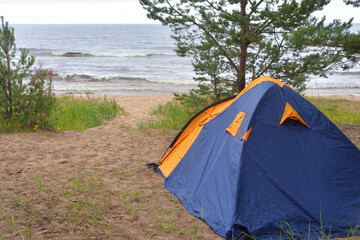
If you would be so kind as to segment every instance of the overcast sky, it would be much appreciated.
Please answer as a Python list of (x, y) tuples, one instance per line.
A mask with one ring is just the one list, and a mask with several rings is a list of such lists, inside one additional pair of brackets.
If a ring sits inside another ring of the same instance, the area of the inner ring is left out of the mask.
[[(13, 24), (70, 24), (74, 23), (78, 24), (127, 23), (137, 24), (142, 23), (159, 23), (152, 20), (147, 19), (145, 10), (143, 10), (138, 0), (0, 0), (0, 16), (5, 16), (5, 20)], [(351, 6), (346, 6), (342, 0), (333, 0), (323, 11), (316, 14), (319, 17), (325, 15), (328, 23), (334, 19), (340, 19), (344, 21), (354, 17), (354, 22), (360, 23), (360, 8), (355, 8)]]

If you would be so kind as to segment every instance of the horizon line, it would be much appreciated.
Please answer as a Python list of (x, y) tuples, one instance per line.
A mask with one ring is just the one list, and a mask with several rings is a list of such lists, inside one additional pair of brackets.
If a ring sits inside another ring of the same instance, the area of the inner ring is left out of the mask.
[[(9, 22), (10, 25), (164, 25), (161, 23), (11, 23)], [(352, 24), (360, 24), (360, 22), (352, 22)], [(325, 22), (325, 24), (329, 24), (333, 22)]]
[(127, 25), (162, 25), (162, 23), (11, 23), (9, 22), (10, 25)]

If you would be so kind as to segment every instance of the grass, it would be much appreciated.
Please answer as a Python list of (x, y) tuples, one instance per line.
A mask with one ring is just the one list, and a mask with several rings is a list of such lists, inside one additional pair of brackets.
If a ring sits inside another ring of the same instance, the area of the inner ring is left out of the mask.
[(181, 129), (194, 114), (202, 108), (195, 109), (187, 105), (185, 105), (177, 101), (173, 100), (168, 102), (164, 105), (160, 104), (154, 109), (153, 109), (151, 113), (152, 117), (150, 120), (141, 122), (139, 125), (139, 129), (149, 129), (153, 128), (158, 129)]
[[(67, 130), (85, 130), (85, 129), (98, 126), (102, 124), (106, 121), (110, 121), (119, 114), (125, 114), (124, 109), (118, 106), (114, 100), (109, 100), (105, 97), (104, 99), (94, 98), (84, 98), (65, 96), (56, 98), (56, 103), (54, 108), (50, 117), (52, 126), (48, 128), (54, 131)], [(6, 122), (4, 118), (0, 115), (0, 132), (16, 132), (39, 131), (38, 125), (36, 125), (32, 128), (21, 126), (21, 124), (16, 125)]]
[(82, 130), (93, 127), (101, 125), (105, 121), (111, 120), (116, 117), (118, 113), (124, 114), (125, 112), (123, 108), (120, 108), (114, 100), (107, 100), (107, 97), (102, 100), (91, 98), (81, 98), (67, 97), (58, 98), (58, 109), (55, 113), (55, 117), (56, 121), (54, 125), (59, 130)]
[(171, 213), (174, 212), (174, 209), (158, 209), (158, 214), (152, 218), (155, 224), (155, 229), (156, 229), (163, 232), (173, 233), (178, 237), (184, 237), (188, 239), (197, 239), (198, 237), (198, 232), (196, 228), (194, 227), (184, 228), (180, 228), (176, 226), (175, 222), (171, 216)]
[[(349, 225), (348, 233), (346, 237), (338, 238), (333, 238), (331, 230), (331, 225), (328, 232), (323, 229), (322, 221), (321, 220), (321, 215), (320, 217), (320, 229), (313, 229), (311, 225), (311, 223), (309, 223), (307, 236), (301, 236), (297, 230), (291, 227), (289, 223), (285, 222), (282, 222), (283, 226), (284, 227), (280, 227), (280, 231), (278, 235), (279, 236), (274, 237), (269, 235), (269, 239), (286, 240), (293, 240), (297, 239), (301, 240), (322, 239), (320, 240), (326, 239), (331, 240), (329, 239), (340, 240), (354, 240), (359, 239), (358, 233), (359, 235), (360, 225), (356, 226), (357, 227), (351, 228)], [(243, 237), (239, 239), (249, 240), (252, 239), (252, 240), (256, 240), (255, 238), (248, 234), (244, 233)]]
[(336, 124), (341, 124), (360, 125), (360, 102), (342, 99), (332, 99), (321, 97), (307, 97), (308, 100), (313, 104), (322, 112), (333, 122)]
[(179, 130), (188, 122), (190, 118), (202, 109), (212, 103), (210, 96), (203, 96), (191, 91), (189, 94), (180, 94), (182, 95), (175, 94), (175, 99), (164, 104), (159, 104), (151, 113), (152, 117), (150, 120), (142, 122), (138, 125), (139, 129), (170, 129)]

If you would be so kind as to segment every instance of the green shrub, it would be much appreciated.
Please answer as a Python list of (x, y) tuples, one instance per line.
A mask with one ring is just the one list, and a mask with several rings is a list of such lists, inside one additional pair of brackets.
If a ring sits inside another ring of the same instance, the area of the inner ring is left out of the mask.
[(34, 71), (31, 69), (35, 62), (35, 58), (28, 55), (29, 51), (25, 49), (20, 49), (21, 56), (16, 57), (16, 47), (15, 42), (14, 29), (7, 24), (1, 16), (0, 39), (0, 122), (1, 120), (0, 130), (4, 130), (17, 131), (18, 129), (35, 128), (50, 129), (52, 120), (51, 117), (51, 112), (55, 105), (56, 101), (52, 92), (52, 71), (50, 70), (34, 67)]
[(14, 108), (17, 111), (14, 111), (12, 120), (15, 125), (17, 124), (21, 125), (25, 127), (44, 129), (49, 130), (53, 130), (53, 123), (52, 113), (56, 106), (56, 102), (55, 93), (53, 93), (52, 80), (53, 76), (51, 70), (44, 69), (40, 68), (34, 68), (35, 73), (31, 76), (30, 80), (27, 84), (17, 85), (14, 92), (16, 93), (14, 100)]

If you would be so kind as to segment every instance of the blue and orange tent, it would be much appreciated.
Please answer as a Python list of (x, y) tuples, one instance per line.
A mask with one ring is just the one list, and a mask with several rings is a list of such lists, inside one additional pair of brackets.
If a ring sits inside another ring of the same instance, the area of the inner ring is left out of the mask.
[(360, 225), (360, 152), (354, 144), (328, 119), (315, 107), (291, 88), (281, 82), (269, 77), (262, 77), (253, 81), (238, 95), (213, 104), (196, 114), (177, 135), (164, 156), (155, 166), (156, 170), (165, 177), (164, 184), (166, 189), (179, 199), (190, 213), (202, 219), (218, 234), (228, 239), (237, 239), (245, 233), (257, 239), (275, 239), (286, 232), (291, 232), (296, 236), (318, 238), (323, 234), (334, 236), (347, 236), (349, 229)]

